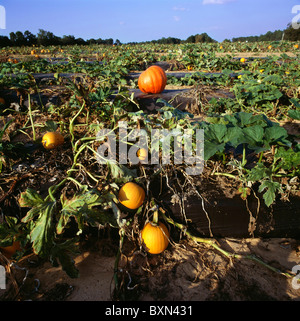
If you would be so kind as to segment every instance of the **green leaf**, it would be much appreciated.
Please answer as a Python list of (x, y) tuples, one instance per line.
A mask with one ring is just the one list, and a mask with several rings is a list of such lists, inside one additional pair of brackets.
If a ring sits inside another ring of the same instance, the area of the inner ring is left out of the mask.
[(250, 148), (260, 147), (256, 144), (259, 143), (262, 145), (264, 133), (264, 131), (262, 127), (258, 125), (254, 125), (249, 127), (243, 128), (244, 136), (245, 134), (246, 141), (249, 145)]
[(117, 164), (117, 163), (110, 161), (112, 162), (107, 162), (107, 164), (110, 170), (112, 178), (114, 179), (121, 178), (129, 179), (134, 178), (137, 176), (135, 168), (134, 170), (131, 170), (125, 166), (121, 164)]
[(51, 120), (47, 120), (46, 123), (44, 130), (45, 129), (47, 131), (54, 131), (52, 132), (56, 131), (58, 126), (56, 122)]
[(279, 126), (272, 126), (274, 127), (269, 127), (265, 129), (265, 140), (267, 140), (269, 142), (274, 142), (287, 137), (288, 136), (287, 132), (283, 127)]
[(279, 159), (281, 160), (279, 164), (277, 165), (281, 168), (287, 170), (295, 169), (300, 167), (300, 152), (298, 151), (294, 151), (294, 150), (290, 148), (291, 149), (286, 150), (282, 147), (279, 147), (274, 156), (275, 161), (277, 161)]
[(219, 144), (214, 143), (207, 140), (205, 140), (204, 143), (204, 159), (207, 160), (217, 153), (218, 152), (223, 152), (225, 147), (225, 143)]
[(264, 180), (261, 184), (259, 188), (259, 192), (264, 192), (262, 191), (266, 190), (263, 196), (265, 203), (268, 207), (273, 203), (276, 197), (276, 193), (277, 189), (279, 191), (281, 190), (281, 186), (280, 183), (276, 182), (274, 182), (271, 180)]
[(225, 136), (224, 139), (225, 142), (236, 148), (240, 144), (245, 142), (244, 139), (244, 135), (243, 130), (239, 127), (229, 127)]
[(298, 100), (299, 99), (291, 98), (290, 101), (297, 109), (300, 109), (300, 104)]
[(12, 119), (8, 121), (0, 131), (0, 142), (2, 139), (5, 131), (8, 127), (13, 121), (13, 119)]
[(252, 168), (248, 174), (247, 179), (249, 181), (259, 181), (266, 178), (271, 178), (272, 172), (272, 170), (266, 167), (265, 166), (264, 164), (260, 163), (259, 163), (253, 168)]
[(289, 117), (297, 120), (300, 120), (300, 110), (289, 110), (288, 113)]
[(239, 119), (241, 127), (244, 127), (252, 123), (252, 119), (253, 115), (250, 113), (242, 112), (240, 112), (236, 114), (237, 119)]
[(205, 138), (206, 139), (215, 140), (218, 144), (223, 143), (223, 141), (224, 137), (227, 132), (227, 127), (223, 124), (212, 124), (208, 126), (207, 127), (204, 132)]

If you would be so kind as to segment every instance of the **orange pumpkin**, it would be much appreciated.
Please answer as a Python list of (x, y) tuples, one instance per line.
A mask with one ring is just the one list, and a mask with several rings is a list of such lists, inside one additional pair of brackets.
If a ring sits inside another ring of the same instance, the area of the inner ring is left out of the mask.
[(43, 136), (42, 141), (42, 143), (45, 149), (52, 149), (64, 143), (64, 137), (58, 132), (48, 132)]
[(168, 228), (162, 222), (158, 222), (158, 213), (156, 212), (155, 211), (153, 221), (146, 224), (141, 232), (141, 239), (145, 246), (148, 252), (152, 254), (158, 254), (162, 252), (168, 247), (170, 234)]
[(145, 197), (145, 192), (143, 188), (139, 185), (133, 182), (129, 182), (125, 184), (124, 184), (119, 191), (118, 198), (119, 198), (119, 202), (124, 206), (129, 209), (134, 210), (138, 208), (143, 204)]
[(12, 245), (10, 246), (4, 247), (0, 247), (0, 249), (3, 255), (8, 259), (10, 259), (17, 251), (21, 250), (21, 246), (19, 241), (14, 241)]
[(167, 82), (167, 77), (165, 71), (160, 67), (155, 65), (150, 67), (141, 73), (138, 80), (138, 86), (141, 91), (145, 93), (155, 94), (160, 93), (164, 90)]

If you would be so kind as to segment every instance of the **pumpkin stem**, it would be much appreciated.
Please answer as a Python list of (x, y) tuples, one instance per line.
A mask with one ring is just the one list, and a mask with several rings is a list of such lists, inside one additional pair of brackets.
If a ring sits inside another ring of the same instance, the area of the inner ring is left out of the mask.
[(154, 225), (158, 225), (158, 210), (155, 210), (153, 215), (153, 219), (152, 222)]

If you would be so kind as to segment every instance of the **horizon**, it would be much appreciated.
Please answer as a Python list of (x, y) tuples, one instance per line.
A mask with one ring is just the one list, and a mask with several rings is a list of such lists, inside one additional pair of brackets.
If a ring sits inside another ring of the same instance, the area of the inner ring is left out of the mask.
[(263, 35), (269, 31), (284, 30), (296, 15), (291, 10), (297, 4), (295, 0), (200, 0), (172, 0), (152, 1), (151, 5), (133, 0), (112, 0), (108, 1), (94, 0), (30, 0), (26, 1), (16, 0), (0, 2), (5, 9), (6, 15), (6, 29), (1, 29), (0, 35), (9, 37), (9, 33), (20, 31), (24, 33), (27, 30), (36, 35), (40, 29), (51, 32), (56, 36), (60, 37), (72, 35), (76, 38), (89, 39), (109, 39), (118, 40), (122, 43), (137, 42), (145, 42), (170, 37), (185, 40), (192, 35), (206, 33), (213, 39), (219, 42), (229, 39)]

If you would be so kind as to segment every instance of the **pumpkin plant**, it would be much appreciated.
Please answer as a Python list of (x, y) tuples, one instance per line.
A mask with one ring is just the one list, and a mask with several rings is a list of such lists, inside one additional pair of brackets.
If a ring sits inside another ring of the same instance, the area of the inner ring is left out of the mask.
[(165, 88), (167, 81), (167, 77), (165, 72), (161, 67), (154, 65), (153, 65), (140, 74), (138, 81), (138, 86), (141, 91), (145, 93), (152, 94), (157, 94), (162, 92)]
[(144, 244), (146, 247), (148, 252), (152, 254), (158, 254), (163, 252), (167, 247), (169, 243), (169, 237), (170, 235), (167, 226), (158, 220), (158, 211), (155, 211), (153, 216), (153, 220), (150, 222), (146, 223), (146, 224), (141, 232), (141, 239)]

